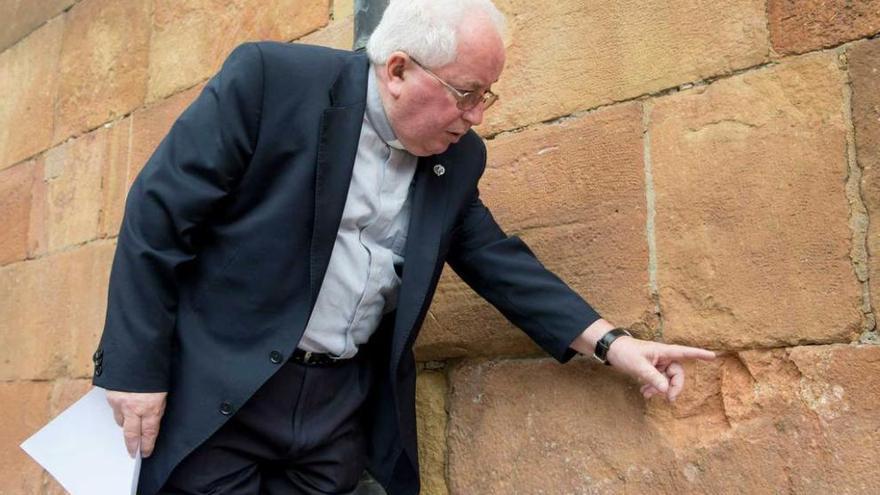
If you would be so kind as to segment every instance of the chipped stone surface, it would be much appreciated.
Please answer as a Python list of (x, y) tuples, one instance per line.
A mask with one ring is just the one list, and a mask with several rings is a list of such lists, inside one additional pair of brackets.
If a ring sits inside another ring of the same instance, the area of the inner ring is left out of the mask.
[(215, 73), (229, 53), (241, 42), (263, 40), (290, 41), (323, 27), (328, 23), (330, 10), (329, 0), (273, 0), (269, 1), (245, 0), (155, 0), (150, 57), (148, 102), (156, 101), (201, 82)]
[(774, 49), (781, 54), (802, 53), (834, 45), (880, 32), (880, 0), (769, 0), (767, 6), (772, 44)]
[(434, 371), (425, 371), (417, 374), (416, 393), (416, 404), (419, 450), (419, 455), (421, 486), (423, 493), (433, 495), (444, 495), (448, 493), (445, 477), (446, 451), (446, 428), (447, 424), (446, 403), (447, 388), (446, 379), (442, 372)]
[(794, 58), (779, 66), (751, 72), (656, 100), (649, 120), (656, 205), (657, 273), (666, 340), (720, 348), (739, 348), (853, 340), (860, 330), (861, 290), (850, 260), (849, 208), (844, 188), (847, 174), (846, 127), (843, 118), (843, 76), (832, 53)]
[(54, 103), (58, 87), (58, 66), (64, 28), (64, 21), (59, 18), (49, 22), (0, 54), (0, 137), (0, 170), (30, 157), (51, 146), (54, 117)]
[(65, 16), (64, 46), (61, 55), (59, 92), (57, 106), (57, 116), (53, 143), (58, 143), (72, 135), (78, 135), (126, 114), (144, 103), (148, 74), (151, 3), (138, 0), (81, 0)]
[(873, 493), (880, 489), (880, 482), (873, 472), (875, 446), (880, 439), (880, 417), (874, 412), (880, 385), (863, 377), (880, 373), (880, 346), (830, 345), (729, 354), (711, 363), (689, 363), (689, 383), (677, 402), (671, 405), (659, 398), (644, 402), (634, 383), (608, 369), (582, 358), (562, 367), (550, 359), (466, 362), (453, 369), (449, 437), (450, 493), (724, 493), (734, 486), (742, 493)]
[(495, 87), (502, 98), (487, 114), (481, 133), (490, 134), (622, 100), (759, 64), (767, 58), (768, 44), (764, 0), (703, 0), (686, 2), (618, 0), (562, 0), (537, 4), (527, 0), (500, 0), (495, 3), (507, 16), (510, 31), (505, 73)]
[[(518, 133), (500, 135), (489, 142), (487, 169), (481, 182), (481, 197), (502, 227), (510, 234), (520, 235), (547, 267), (559, 276), (606, 317), (620, 325), (636, 325), (646, 336), (655, 325), (648, 285), (648, 268), (641, 104), (629, 104), (593, 112), (582, 117), (551, 125), (540, 125)], [(493, 308), (478, 296), (447, 267), (442, 276), (426, 326), (417, 341), (416, 353), (419, 359), (435, 359), (452, 356), (504, 354), (530, 354), (541, 352), (523, 333), (513, 327)]]
[(868, 277), (871, 287), (872, 308), (880, 308), (880, 286), (876, 285), (880, 277), (880, 223), (875, 219), (880, 218), (880, 40), (872, 40), (857, 44), (847, 52), (848, 64), (852, 87), (852, 116), (855, 133), (856, 157), (858, 167), (862, 170), (861, 187), (861, 195), (869, 219), (867, 236), (868, 262)]
[(0, 380), (45, 380), (64, 376), (83, 377), (91, 375), (91, 358), (103, 328), (106, 305), (106, 294), (110, 268), (115, 246), (115, 242), (99, 241), (86, 246), (30, 261), (16, 263), (0, 268), (0, 345), (0, 349), (15, 349), (14, 353), (5, 352), (0, 359)]

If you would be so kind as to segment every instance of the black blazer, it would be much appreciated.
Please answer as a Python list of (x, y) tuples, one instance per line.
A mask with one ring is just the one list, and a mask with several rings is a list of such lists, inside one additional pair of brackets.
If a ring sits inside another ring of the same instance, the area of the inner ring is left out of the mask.
[[(129, 193), (112, 268), (105, 329), (95, 356), (94, 384), (112, 390), (144, 392), (169, 391), (167, 406), (154, 454), (142, 463), (139, 494), (153, 495), (180, 460), (218, 429), (280, 367), (269, 358), (274, 350), (288, 357), (302, 336), (328, 264), (348, 190), (366, 101), (368, 60), (363, 54), (303, 45), (262, 42), (239, 45), (195, 101), (180, 116), (135, 181)], [(485, 166), (485, 146), (472, 131), (441, 155), (419, 159), (398, 309), (384, 318), (370, 342), (380, 373), (366, 407), (370, 428), (369, 472), (393, 495), (418, 493), (418, 465), (414, 401), (416, 369), (411, 349), (446, 261), (471, 286), (561, 363), (576, 354), (567, 345), (599, 316), (585, 302), (540, 264), (520, 238), (505, 236), (479, 198), (477, 184)], [(443, 164), (445, 174), (434, 174), (434, 164)]]

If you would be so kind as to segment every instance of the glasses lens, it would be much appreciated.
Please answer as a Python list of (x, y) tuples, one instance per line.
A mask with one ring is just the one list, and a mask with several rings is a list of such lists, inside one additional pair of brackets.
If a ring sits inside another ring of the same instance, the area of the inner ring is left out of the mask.
[(485, 93), (470, 92), (458, 101), (458, 108), (464, 111), (471, 110), (481, 103), (483, 104), (483, 110), (487, 109), (497, 100), (498, 96), (490, 91), (483, 92)]
[(484, 106), (484, 110), (485, 110), (492, 106), (498, 99), (498, 95), (488, 90), (483, 96)]

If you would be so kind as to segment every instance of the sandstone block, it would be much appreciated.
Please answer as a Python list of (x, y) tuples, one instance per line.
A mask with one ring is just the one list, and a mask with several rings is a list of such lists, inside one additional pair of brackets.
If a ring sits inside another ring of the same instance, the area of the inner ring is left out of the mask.
[[(654, 328), (653, 308), (648, 285), (648, 255), (645, 234), (646, 217), (641, 104), (627, 104), (601, 110), (580, 118), (551, 125), (541, 125), (517, 133), (500, 135), (489, 142), (489, 162), (481, 184), (481, 197), (502, 227), (510, 234), (519, 234), (547, 267), (562, 278), (607, 318), (622, 325), (638, 325), (642, 331)], [(471, 290), (450, 270), (445, 270), (432, 305), (431, 314), (438, 324), (421, 331), (416, 350), (418, 359), (439, 359), (452, 356), (532, 353), (539, 352), (534, 344)]]
[(107, 130), (106, 157), (101, 163), (101, 207), (98, 222), (98, 237), (110, 237), (118, 234), (124, 209), (124, 204), (129, 185), (129, 178), (132, 125), (133, 118), (129, 117), (118, 122)]
[(153, 33), (150, 52), (150, 72), (148, 102), (160, 99), (207, 79), (217, 71), (232, 48), (245, 41), (260, 40), (290, 41), (318, 29), (328, 23), (330, 10), (329, 0), (275, 0), (267, 1), (245, 0), (226, 1), (216, 0), (156, 0), (153, 21)]
[(435, 495), (448, 494), (445, 478), (446, 450), (446, 428), (447, 424), (446, 405), (446, 398), (447, 390), (446, 379), (443, 373), (435, 371), (426, 371), (418, 374), (416, 386), (416, 403), (419, 446), (419, 459), (421, 474), (421, 486), (424, 493)]
[(101, 124), (125, 115), (144, 102), (148, 74), (150, 29), (150, 3), (137, 0), (83, 0), (74, 6), (67, 15), (63, 49), (61, 55), (61, 74), (54, 142), (58, 143), (70, 136), (93, 129)]
[(22, 260), (26, 258), (28, 249), (28, 234), (30, 227), (30, 220), (33, 186), (37, 164), (36, 159), (20, 164), (14, 167), (0, 171), (0, 232), (4, 232), (0, 238), (0, 265)]
[(335, 19), (325, 27), (299, 39), (296, 41), (308, 44), (324, 46), (345, 50), (351, 50), (354, 40), (354, 15), (349, 15), (339, 19)]
[[(52, 384), (48, 382), (0, 382), (0, 399), (5, 405), (0, 414), (0, 470), (4, 475), (0, 478), (0, 494), (33, 494), (42, 493), (42, 470), (18, 445), (42, 427), (48, 420)], [(10, 347), (4, 347), (4, 353), (9, 352)]]
[[(880, 41), (874, 40), (858, 44), (848, 51), (849, 70), (852, 83), (852, 115), (855, 132), (856, 156), (857, 162), (862, 171), (861, 193), (869, 218), (880, 216), (880, 162)], [(876, 282), (880, 274), (880, 259), (877, 255), (880, 251), (880, 226), (874, 221), (868, 223), (867, 249), (868, 247), (869, 278), (871, 286), (872, 304), (874, 308), (880, 307), (880, 288)]]
[(10, 166), (49, 147), (51, 143), (54, 114), (54, 103), (57, 91), (59, 52), (61, 48), (64, 21), (59, 18), (49, 22), (10, 48), (0, 54), (0, 93), (3, 97), (0, 107), (0, 169)]
[(97, 237), (99, 228), (102, 202), (102, 182), (101, 173), (105, 162), (109, 160), (109, 142), (111, 130), (107, 128), (101, 128), (50, 150), (45, 154), (44, 173), (42, 178), (46, 202), (43, 208), (45, 228), (45, 245), (37, 241), (37, 252), (52, 252), (68, 246), (89, 241)]
[(585, 358), (561, 367), (550, 359), (466, 362), (455, 368), (450, 376), (449, 475), (451, 493), (727, 493), (732, 486), (743, 493), (874, 493), (880, 486), (872, 468), (880, 418), (873, 412), (879, 385), (863, 378), (880, 372), (880, 346), (831, 345), (764, 351), (750, 351), (725, 356), (711, 363), (690, 363), (686, 390), (673, 406), (660, 399), (643, 401), (634, 382)]
[(103, 328), (109, 273), (115, 246), (113, 242), (99, 241), (80, 248), (29, 261), (17, 263), (0, 268), (0, 313), (4, 316), (0, 322), (0, 380), (49, 379), (62, 376), (81, 377), (91, 376), (91, 358)]
[(833, 54), (821, 54), (794, 59), (775, 67), (752, 72), (656, 100), (650, 119), (651, 158), (656, 196), (656, 233), (660, 303), (666, 324), (664, 334), (668, 340), (718, 348), (739, 348), (853, 340), (860, 328), (861, 291), (850, 260), (849, 209), (844, 189), (847, 173), (845, 128), (842, 95), (844, 81)]
[(841, 0), (769, 0), (767, 6), (772, 44), (774, 49), (781, 54), (801, 53), (835, 45), (858, 38), (869, 36), (880, 31), (880, 1), (874, 0), (849, 1)]
[[(880, 347), (833, 345), (743, 352), (723, 357), (709, 374), (715, 376), (716, 387), (706, 387), (704, 393), (709, 398), (703, 406), (726, 421), (713, 430), (703, 428), (699, 415), (655, 401), (649, 407), (649, 416), (682, 460), (681, 472), (692, 490), (699, 492), (716, 492), (726, 486), (736, 486), (745, 493), (861, 493), (868, 494), (878, 490), (880, 483), (868, 475), (873, 456), (866, 447), (877, 442), (878, 438), (873, 402), (879, 387), (863, 377), (880, 366)], [(691, 439), (677, 433), (695, 429)], [(686, 448), (691, 453), (681, 455)]]
[(31, 203), (29, 219), (27, 254), (29, 259), (45, 253), (48, 245), (48, 235), (47, 226), (49, 219), (48, 185), (45, 178), (45, 153), (35, 160), (33, 171), (34, 175), (31, 190)]
[(0, 0), (0, 12), (4, 12), (4, 30), (0, 31), (0, 52), (11, 46), (74, 3), (76, 0)]
[(764, 1), (755, 0), (737, 0), (682, 2), (661, 1), (565, 0), (537, 4), (526, 0), (498, 0), (497, 5), (507, 16), (510, 31), (506, 69), (496, 87), (501, 99), (487, 116), (480, 133), (489, 134), (631, 98), (758, 64), (766, 59), (768, 48)]

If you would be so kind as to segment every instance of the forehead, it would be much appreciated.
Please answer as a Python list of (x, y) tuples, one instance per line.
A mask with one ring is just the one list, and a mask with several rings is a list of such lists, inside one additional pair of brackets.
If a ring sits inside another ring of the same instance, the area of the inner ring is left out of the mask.
[(491, 86), (499, 77), (503, 68), (505, 56), (503, 43), (495, 28), (488, 19), (473, 19), (464, 23), (461, 27), (458, 38), (457, 55), (454, 61), (436, 70), (437, 74), (448, 78), (449, 82), (461, 86), (464, 90), (479, 87), (485, 88)]

